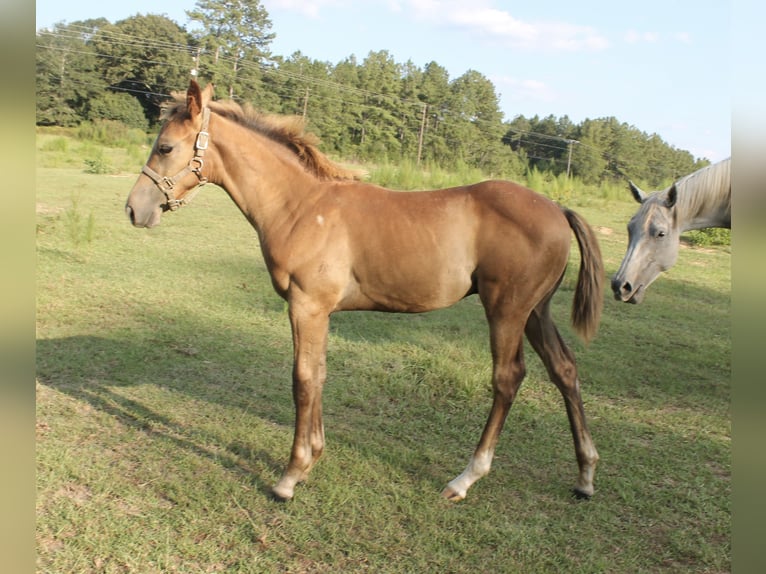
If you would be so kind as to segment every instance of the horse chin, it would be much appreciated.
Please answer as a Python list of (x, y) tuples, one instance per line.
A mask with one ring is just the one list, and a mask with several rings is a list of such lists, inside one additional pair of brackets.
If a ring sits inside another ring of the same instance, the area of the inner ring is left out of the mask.
[(641, 284), (625, 302), (632, 304), (638, 304), (642, 302), (645, 295), (645, 286)]

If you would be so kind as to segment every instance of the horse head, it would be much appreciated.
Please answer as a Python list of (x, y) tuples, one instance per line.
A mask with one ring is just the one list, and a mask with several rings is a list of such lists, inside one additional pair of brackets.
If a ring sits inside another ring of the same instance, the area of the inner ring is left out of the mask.
[(203, 176), (204, 162), (203, 158), (208, 146), (207, 124), (209, 117), (208, 104), (212, 98), (213, 85), (209, 84), (203, 91), (196, 81), (192, 80), (188, 89), (185, 100), (181, 100), (166, 112), (163, 125), (154, 144), (149, 157), (129, 195), (126, 204), (126, 212), (132, 224), (138, 227), (153, 227), (159, 224), (162, 212), (169, 210), (173, 211), (190, 200), (194, 190), (208, 180)]
[(677, 261), (680, 231), (675, 207), (678, 197), (678, 193), (675, 183), (667, 190), (646, 194), (632, 182), (629, 182), (633, 197), (642, 205), (628, 224), (629, 243), (626, 254), (617, 272), (612, 279), (611, 284), (614, 295), (617, 300), (636, 304), (642, 301), (648, 286), (663, 272), (671, 267)]

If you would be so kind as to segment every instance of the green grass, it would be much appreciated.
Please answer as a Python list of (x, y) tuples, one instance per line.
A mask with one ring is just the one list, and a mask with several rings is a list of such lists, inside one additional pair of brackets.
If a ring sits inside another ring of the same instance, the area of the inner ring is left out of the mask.
[[(480, 304), (472, 297), (447, 310), (416, 316), (348, 312), (332, 318), (328, 360), (329, 378), (324, 398), (327, 447), (325, 455), (289, 504), (274, 503), (267, 494), (285, 466), (292, 438), (291, 339), (284, 303), (274, 294), (252, 230), (222, 190), (207, 185), (189, 207), (165, 216), (159, 228), (139, 231), (129, 226), (122, 207), (142, 162), (114, 148), (102, 150), (126, 174), (85, 174), (80, 141), (49, 133), (39, 139), (37, 178), (37, 543), (39, 572), (386, 572), (727, 572), (731, 570), (730, 257), (728, 247), (682, 248), (678, 264), (652, 286), (642, 306), (619, 305), (607, 295), (599, 336), (585, 349), (568, 326), (572, 280), (567, 280), (555, 300), (555, 315), (564, 336), (577, 354), (590, 428), (601, 457), (593, 500), (578, 503), (568, 495), (577, 471), (563, 403), (535, 355), (528, 350), (528, 374), (502, 434), (492, 472), (473, 487), (465, 501), (454, 505), (439, 498), (442, 486), (462, 470), (477, 441), (490, 405), (487, 331)], [(574, 189), (571, 204), (598, 229), (608, 275), (617, 269), (626, 245), (625, 225), (635, 205)], [(74, 241), (68, 219), (73, 210), (91, 224), (88, 241)]]

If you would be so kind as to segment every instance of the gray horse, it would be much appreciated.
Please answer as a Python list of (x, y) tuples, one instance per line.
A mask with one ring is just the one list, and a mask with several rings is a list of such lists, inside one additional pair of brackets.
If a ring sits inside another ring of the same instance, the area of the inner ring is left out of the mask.
[(682, 178), (666, 189), (647, 194), (638, 188), (633, 182), (629, 182), (633, 197), (642, 205), (628, 224), (629, 244), (619, 269), (610, 283), (616, 300), (637, 304), (642, 301), (647, 288), (660, 274), (674, 265), (678, 254), (680, 234), (685, 231), (707, 228), (731, 228), (731, 182), (730, 169), (731, 157), (721, 162), (708, 166)]

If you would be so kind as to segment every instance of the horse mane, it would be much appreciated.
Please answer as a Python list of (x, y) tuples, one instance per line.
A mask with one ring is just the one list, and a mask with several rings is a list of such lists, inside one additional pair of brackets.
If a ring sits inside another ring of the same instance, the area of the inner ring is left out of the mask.
[(678, 191), (678, 200), (683, 206), (685, 213), (693, 214), (702, 212), (710, 207), (726, 204), (730, 205), (731, 197), (731, 174), (730, 167), (731, 161), (730, 157), (715, 164), (707, 166), (677, 180), (675, 184)]
[[(319, 139), (315, 134), (306, 131), (306, 123), (303, 117), (261, 113), (256, 110), (248, 103), (242, 105), (231, 100), (221, 100), (208, 103), (211, 111), (260, 134), (285, 147), (293, 153), (306, 170), (322, 180), (358, 180), (365, 176), (365, 171), (345, 168), (332, 161), (318, 149)], [(186, 113), (185, 93), (173, 93), (174, 100), (163, 108), (161, 118), (165, 120), (179, 113)]]

